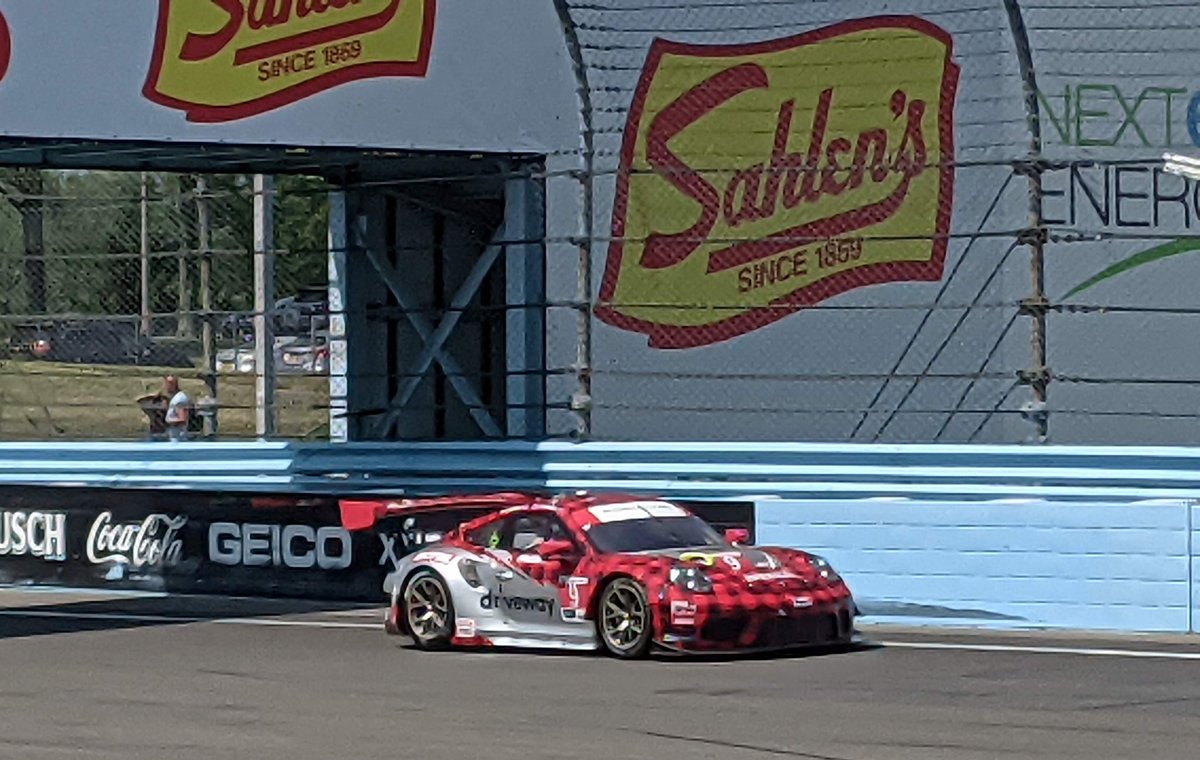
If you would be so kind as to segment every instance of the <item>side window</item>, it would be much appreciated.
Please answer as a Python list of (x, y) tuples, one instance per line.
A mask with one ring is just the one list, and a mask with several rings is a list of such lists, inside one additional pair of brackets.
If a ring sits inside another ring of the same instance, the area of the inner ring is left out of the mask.
[(474, 545), (489, 548), (501, 548), (508, 527), (512, 522), (512, 518), (494, 520), (467, 533), (465, 537), (468, 542)]
[(547, 513), (535, 513), (514, 517), (511, 533), (506, 535), (501, 547), (519, 552), (533, 549), (540, 544), (550, 540), (573, 540), (565, 527), (555, 515)]
[(562, 539), (574, 542), (570, 533), (557, 516), (551, 513), (542, 513), (534, 512), (513, 515), (492, 521), (469, 532), (464, 537), (469, 543), (482, 547), (517, 552), (529, 551), (545, 541)]

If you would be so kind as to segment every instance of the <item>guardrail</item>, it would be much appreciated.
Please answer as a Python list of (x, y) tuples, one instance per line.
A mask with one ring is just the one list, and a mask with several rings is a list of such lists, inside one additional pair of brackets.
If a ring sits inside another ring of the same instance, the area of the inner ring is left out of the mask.
[(1008, 498), (1052, 498), (1062, 500), (1200, 499), (1200, 448), (1132, 447), (1066, 447), (745, 443), (586, 443), (540, 442), (315, 445), (280, 442), (205, 443), (0, 444), (0, 484), (304, 493), (406, 492), (427, 493), (504, 489), (613, 490), (660, 493), (689, 498), (740, 498), (753, 495), (848, 499), (889, 497), (952, 500), (984, 500)]
[(296, 453), (294, 445), (284, 442), (263, 442), (247, 441), (226, 443), (139, 443), (117, 442), (55, 443), (0, 443), (0, 485), (70, 487), (171, 488), (193, 490), (274, 491), (289, 492), (296, 487), (292, 470)]

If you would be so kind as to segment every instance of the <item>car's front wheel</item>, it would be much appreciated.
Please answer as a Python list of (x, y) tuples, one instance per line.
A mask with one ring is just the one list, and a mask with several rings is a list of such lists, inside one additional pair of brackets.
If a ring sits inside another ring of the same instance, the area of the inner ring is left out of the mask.
[(653, 634), (652, 617), (644, 588), (632, 579), (618, 578), (605, 588), (600, 598), (597, 620), (601, 640), (605, 648), (610, 654), (623, 659), (632, 659), (645, 656), (651, 645)]
[(428, 570), (421, 570), (409, 579), (403, 595), (405, 620), (409, 632), (416, 646), (423, 649), (443, 649), (449, 646), (453, 632), (454, 609), (450, 594), (444, 581), (438, 574)]

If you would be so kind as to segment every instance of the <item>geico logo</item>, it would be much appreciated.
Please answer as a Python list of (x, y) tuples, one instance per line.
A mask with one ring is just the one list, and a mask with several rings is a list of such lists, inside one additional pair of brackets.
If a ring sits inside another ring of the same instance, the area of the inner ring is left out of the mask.
[(350, 534), (344, 528), (328, 526), (317, 529), (306, 525), (291, 525), (243, 524), (222, 522), (212, 524), (209, 529), (208, 548), (209, 559), (217, 564), (253, 566), (283, 566), (294, 569), (317, 568), (328, 570), (349, 568), (352, 561), (352, 548)]
[(555, 615), (556, 601), (548, 598), (534, 598), (515, 596), (506, 596), (490, 593), (481, 598), (481, 607), (486, 610), (494, 609), (520, 611), (534, 611), (551, 616)]

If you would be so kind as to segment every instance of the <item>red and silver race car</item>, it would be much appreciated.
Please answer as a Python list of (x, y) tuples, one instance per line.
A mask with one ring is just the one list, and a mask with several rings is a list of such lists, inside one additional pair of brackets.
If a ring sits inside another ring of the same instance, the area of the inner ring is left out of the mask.
[(384, 590), (391, 599), (384, 626), (388, 633), (409, 636), (420, 649), (499, 646), (589, 650), (603, 649), (620, 658), (644, 657), (654, 646), (679, 652), (728, 652), (844, 645), (854, 641), (855, 603), (849, 588), (825, 560), (800, 550), (741, 545), (747, 531), (728, 531), (724, 537), (689, 510), (669, 501), (618, 495), (572, 495), (549, 498), (524, 493), (393, 501), (342, 501), (342, 524), (351, 531), (369, 528), (384, 519), (475, 507), (488, 511), (401, 558), (385, 579)]

